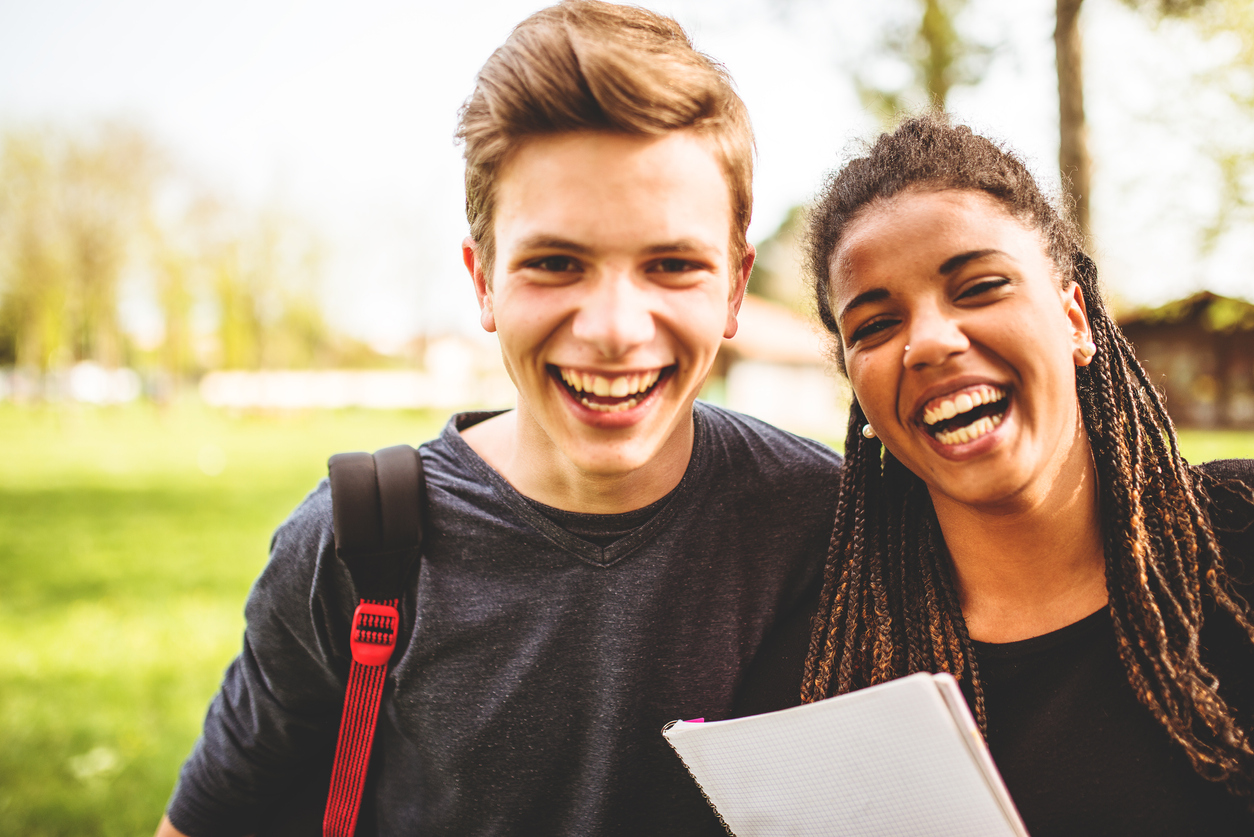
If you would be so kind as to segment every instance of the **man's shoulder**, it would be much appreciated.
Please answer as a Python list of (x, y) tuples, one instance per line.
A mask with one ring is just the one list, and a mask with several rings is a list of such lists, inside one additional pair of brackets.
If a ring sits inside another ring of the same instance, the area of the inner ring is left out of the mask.
[(276, 541), (283, 537), (304, 539), (312, 536), (320, 541), (324, 536), (332, 536), (332, 500), (329, 480), (324, 476), (306, 495), (277, 529), (274, 536)]
[(704, 402), (696, 402), (695, 409), (709, 429), (712, 442), (727, 449), (729, 453), (750, 456), (767, 464), (796, 468), (816, 468), (828, 471), (839, 468), (844, 462), (839, 453), (821, 442), (794, 434), (754, 417)]
[(325, 583), (327, 571), (336, 574), (331, 494), (329, 481), (324, 477), (275, 530), (271, 539), (269, 562), (254, 584), (250, 599), (250, 609), (259, 602), (272, 606), (275, 601), (289, 598), (308, 599), (310, 592)]

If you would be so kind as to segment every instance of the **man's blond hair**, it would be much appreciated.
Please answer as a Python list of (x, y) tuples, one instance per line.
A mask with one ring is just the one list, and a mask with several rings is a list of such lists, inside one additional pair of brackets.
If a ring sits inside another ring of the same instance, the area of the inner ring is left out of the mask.
[(732, 209), (732, 271), (737, 270), (747, 246), (746, 235), (752, 208), (753, 138), (747, 111), (724, 68), (696, 49), (678, 22), (644, 9), (589, 0), (568, 0), (527, 17), (479, 71), (474, 91), (461, 110), (457, 136), (465, 145), (467, 219), (489, 282), (494, 258), (493, 226), (497, 179), (514, 151), (528, 138), (574, 131), (603, 131), (642, 136), (660, 136), (673, 131), (690, 130), (711, 140), (729, 186)]

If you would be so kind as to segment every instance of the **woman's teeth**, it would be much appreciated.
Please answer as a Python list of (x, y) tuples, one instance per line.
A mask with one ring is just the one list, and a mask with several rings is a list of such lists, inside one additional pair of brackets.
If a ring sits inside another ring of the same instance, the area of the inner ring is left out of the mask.
[(941, 443), (947, 445), (963, 444), (974, 440), (993, 431), (1002, 421), (1002, 414), (997, 414), (990, 416), (984, 416), (967, 425), (950, 430), (937, 432), (934, 436)]
[(946, 398), (924, 410), (923, 419), (925, 425), (931, 426), (972, 410), (979, 406), (994, 403), (1005, 398), (1006, 394), (1003, 390), (989, 386), (981, 386), (965, 391), (953, 398)]
[(958, 394), (932, 400), (923, 412), (923, 423), (937, 441), (945, 445), (956, 445), (971, 442), (995, 430), (1002, 422), (1006, 405), (983, 409), (987, 405), (998, 404), (1006, 399), (1007, 391), (988, 385), (980, 385), (962, 391)]

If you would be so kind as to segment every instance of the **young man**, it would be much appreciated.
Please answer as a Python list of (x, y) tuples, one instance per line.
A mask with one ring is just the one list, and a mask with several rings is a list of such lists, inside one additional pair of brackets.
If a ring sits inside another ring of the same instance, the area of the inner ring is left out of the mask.
[[(736, 689), (762, 640), (817, 581), (831, 521), (840, 458), (825, 447), (695, 401), (723, 338), (731, 336), (754, 255), (744, 236), (750, 215), (752, 141), (747, 116), (722, 69), (695, 51), (675, 22), (638, 9), (580, 0), (543, 10), (522, 23), (484, 67), (462, 115), (471, 237), (462, 246), (487, 331), (496, 333), (519, 399), (512, 412), (456, 415), (440, 438), (421, 447), (428, 491), (422, 565), (401, 605), (402, 627), (381, 709), (362, 819), (381, 834), (722, 834), (718, 821), (659, 732), (669, 719), (729, 716)], [(203, 736), (185, 766), (162, 828), (193, 835), (248, 833), (305, 764), (331, 759), (348, 665), (344, 636), (356, 600), (349, 575), (333, 554), (329, 490), (323, 482), (275, 534), (271, 561), (250, 595), (245, 646), (210, 709)]]

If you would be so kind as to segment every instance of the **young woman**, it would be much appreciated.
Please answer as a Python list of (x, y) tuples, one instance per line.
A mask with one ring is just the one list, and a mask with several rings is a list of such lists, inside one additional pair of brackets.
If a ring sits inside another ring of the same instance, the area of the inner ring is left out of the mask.
[[(1162, 401), (1104, 307), (1093, 267), (1070, 224), (1050, 204), (1020, 160), (968, 130), (928, 116), (909, 120), (848, 165), (824, 188), (812, 217), (810, 261), (821, 319), (836, 341), (836, 356), (853, 389), (845, 468), (823, 586), (804, 664), (802, 700), (811, 701), (921, 671), (948, 671), (958, 677), (1033, 837), (1091, 834), (1254, 834), (1249, 795), (1254, 774), (1254, 636), (1249, 599), (1254, 571), (1254, 462), (1228, 461), (1193, 467), (1183, 460)], [(760, 680), (747, 686), (759, 699), (770, 687)]]

